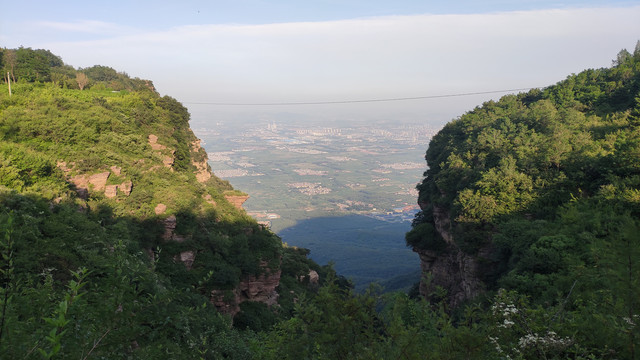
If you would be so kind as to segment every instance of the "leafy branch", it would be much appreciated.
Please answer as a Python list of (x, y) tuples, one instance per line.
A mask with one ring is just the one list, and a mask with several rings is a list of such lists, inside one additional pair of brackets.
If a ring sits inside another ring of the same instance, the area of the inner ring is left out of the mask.
[(48, 318), (44, 318), (45, 323), (52, 327), (45, 339), (50, 345), (50, 350), (38, 349), (43, 358), (50, 359), (56, 355), (61, 350), (62, 344), (61, 340), (66, 331), (65, 327), (70, 321), (67, 316), (69, 309), (73, 303), (85, 294), (79, 291), (87, 284), (84, 281), (88, 273), (87, 269), (83, 267), (75, 271), (71, 271), (74, 278), (69, 282), (67, 291), (64, 298), (53, 312), (52, 316)]
[(7, 307), (12, 297), (12, 286), (13, 288), (12, 280), (14, 268), (13, 261), (13, 240), (12, 236), (13, 232), (13, 221), (14, 217), (13, 212), (10, 212), (6, 221), (4, 235), (0, 240), (0, 251), (2, 255), (2, 266), (0, 266), (0, 270), (1, 282), (3, 286), (1, 289), (2, 293), (2, 312), (0, 320), (0, 346), (2, 343), (2, 338), (5, 325)]

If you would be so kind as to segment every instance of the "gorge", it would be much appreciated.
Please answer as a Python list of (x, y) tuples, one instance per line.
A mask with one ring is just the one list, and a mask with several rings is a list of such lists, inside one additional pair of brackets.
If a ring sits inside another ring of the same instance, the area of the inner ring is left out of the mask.
[[(12, 93), (0, 92), (0, 352), (3, 358), (106, 358), (307, 359), (596, 358), (637, 358), (640, 276), (637, 260), (640, 255), (640, 44), (633, 53), (622, 50), (610, 68), (584, 70), (550, 86), (489, 101), (453, 120), (432, 136), (426, 153), (426, 171), (413, 196), (419, 207), (405, 241), (419, 256), (422, 280), (414, 290), (385, 293), (374, 285), (359, 292), (330, 265), (322, 266), (309, 259), (309, 249), (288, 244), (241, 208), (254, 198), (211, 173), (207, 151), (191, 130), (189, 110), (174, 98), (159, 95), (150, 81), (131, 77), (104, 66), (75, 69), (47, 50), (2, 49), (2, 69), (13, 73)], [(331, 154), (321, 163), (296, 167), (295, 176), (328, 176), (328, 159), (342, 165), (339, 171), (350, 170), (348, 156)], [(384, 184), (384, 171), (413, 169), (412, 161), (381, 162), (371, 181)], [(370, 213), (369, 203), (355, 199), (340, 199), (338, 210), (351, 208)], [(331, 194), (328, 186), (307, 180), (312, 186), (293, 186), (304, 197), (312, 187), (320, 195)], [(343, 190), (361, 189), (364, 181), (348, 181)], [(383, 157), (360, 145), (361, 154)], [(78, 84), (79, 72), (90, 82)], [(323, 148), (305, 149), (319, 156)], [(301, 150), (288, 143), (284, 150)]]

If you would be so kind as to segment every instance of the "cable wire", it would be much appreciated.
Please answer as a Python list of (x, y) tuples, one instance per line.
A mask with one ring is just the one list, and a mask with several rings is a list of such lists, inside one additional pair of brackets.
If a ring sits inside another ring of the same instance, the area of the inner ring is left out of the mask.
[(375, 99), (353, 100), (323, 101), (299, 102), (280, 102), (258, 103), (236, 103), (214, 102), (195, 102), (183, 101), (182, 104), (193, 105), (204, 105), (227, 106), (278, 106), (301, 105), (318, 105), (341, 104), (363, 103), (386, 102), (405, 101), (429, 99), (457, 97), (477, 95), (523, 91), (534, 89), (538, 89), (541, 87), (531, 87), (527, 88), (523, 88), (477, 92), (436, 95), (411, 97), (389, 98)]

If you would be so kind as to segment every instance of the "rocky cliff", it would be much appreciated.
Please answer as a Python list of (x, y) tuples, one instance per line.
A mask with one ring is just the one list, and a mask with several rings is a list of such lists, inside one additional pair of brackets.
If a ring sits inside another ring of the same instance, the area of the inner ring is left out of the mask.
[(486, 274), (492, 272), (494, 252), (493, 246), (489, 245), (483, 247), (473, 254), (463, 251), (456, 242), (452, 232), (452, 223), (447, 209), (440, 206), (430, 206), (425, 202), (419, 203), (422, 210), (430, 212), (433, 217), (433, 223), (437, 236), (444, 240), (444, 245), (435, 249), (414, 246), (413, 250), (420, 256), (421, 271), (423, 275), (419, 287), (420, 294), (428, 299), (435, 299), (440, 296), (438, 288), (446, 290), (446, 301), (450, 308), (454, 308), (468, 300), (475, 298), (485, 290), (485, 285), (484, 281)]
[[(145, 86), (138, 91), (110, 92), (61, 88), (52, 82), (38, 86), (30, 84), (16, 85), (12, 101), (5, 103), (0, 119), (12, 131), (2, 138), (0, 182), (11, 190), (41, 194), (52, 206), (65, 204), (80, 209), (84, 215), (101, 217), (96, 223), (109, 225), (119, 221), (129, 223), (122, 228), (131, 231), (129, 249), (136, 253), (146, 254), (152, 268), (160, 275), (179, 286), (192, 287), (230, 314), (237, 314), (239, 304), (245, 301), (259, 301), (271, 306), (278, 301), (277, 289), (281, 274), (280, 266), (283, 250), (280, 239), (248, 216), (242, 207), (248, 196), (212, 174), (206, 152), (190, 128), (188, 110), (173, 98), (160, 95)], [(209, 295), (222, 289), (235, 295), (223, 299), (229, 303), (221, 306), (222, 299)], [(74, 269), (85, 264), (73, 264)], [(123, 237), (116, 234), (114, 241)], [(59, 260), (71, 264), (71, 260)]]
[(263, 272), (258, 275), (250, 275), (243, 279), (237, 287), (230, 291), (221, 290), (215, 289), (211, 291), (211, 301), (216, 307), (222, 313), (234, 316), (240, 311), (240, 304), (247, 301), (253, 301), (265, 303), (269, 307), (277, 304), (279, 295), (276, 290), (280, 283), (281, 269), (273, 270), (268, 267), (268, 263), (263, 261), (260, 265)]
[[(308, 252), (285, 247), (275, 234), (261, 226), (241, 208), (247, 196), (211, 173), (205, 151), (189, 127), (189, 111), (174, 98), (159, 95), (148, 81), (131, 78), (108, 67), (98, 66), (77, 71), (47, 51), (22, 48), (15, 50), (0, 49), (0, 58), (13, 53), (16, 67), (43, 71), (37, 81), (22, 78), (12, 85), (12, 94), (0, 91), (0, 240), (2, 289), (6, 294), (1, 350), (2, 358), (23, 358), (26, 347), (44, 356), (128, 358), (198, 358), (224, 354), (230, 358), (248, 358), (246, 351), (237, 350), (238, 334), (231, 326), (263, 331), (292, 314), (296, 300), (315, 291), (308, 281), (298, 281), (313, 268), (323, 274), (322, 268), (306, 257)], [(81, 90), (73, 79), (77, 74), (91, 79)], [(54, 341), (44, 340), (52, 330), (58, 335)], [(62, 324), (51, 324), (50, 319), (63, 319)]]
[[(276, 290), (280, 282), (281, 271), (279, 268), (280, 260), (274, 269), (268, 268), (268, 261), (260, 260), (260, 273), (244, 275), (237, 286), (230, 290), (211, 289), (210, 301), (222, 313), (234, 316), (240, 311), (240, 304), (247, 301), (263, 302), (270, 307), (278, 303), (279, 294)], [(92, 195), (102, 194), (109, 199), (114, 199), (119, 193), (123, 196), (130, 196), (133, 188), (133, 181), (125, 179), (119, 184), (107, 185), (108, 181), (111, 176), (122, 178), (122, 172), (120, 167), (115, 165), (110, 167), (109, 171), (83, 173), (67, 176), (69, 181), (73, 186), (79, 197), (86, 200)], [(164, 230), (160, 236), (163, 242), (170, 242), (183, 243), (192, 239), (194, 234), (179, 234), (176, 230), (179, 226), (175, 213), (163, 203), (158, 203), (154, 209), (154, 214), (160, 217), (159, 222)], [(213, 176), (211, 172), (206, 154), (200, 145), (200, 139), (191, 142), (191, 162), (195, 169), (194, 173), (198, 182), (205, 183)], [(154, 157), (161, 161), (164, 168), (173, 171), (174, 158), (176, 150), (159, 143), (159, 137), (153, 134), (148, 134), (148, 143), (152, 151), (149, 156)], [(183, 264), (186, 270), (192, 270), (194, 264), (198, 258), (198, 250), (192, 249), (184, 249), (172, 257), (174, 262)], [(228, 194), (224, 194), (222, 198), (239, 211), (243, 211), (242, 204), (250, 197), (233, 191)], [(76, 174), (74, 162), (68, 164), (64, 161), (59, 161), (57, 165), (66, 174)], [(202, 199), (207, 203), (216, 207), (217, 203), (210, 194), (205, 194)], [(155, 253), (150, 247), (144, 250), (153, 261), (157, 260)], [(254, 228), (248, 227), (242, 231), (250, 237), (254, 232)], [(150, 169), (155, 170), (157, 165)]]

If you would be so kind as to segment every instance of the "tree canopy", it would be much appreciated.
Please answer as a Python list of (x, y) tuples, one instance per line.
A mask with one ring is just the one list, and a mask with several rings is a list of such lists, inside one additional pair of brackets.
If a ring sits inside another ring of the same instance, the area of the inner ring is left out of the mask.
[[(421, 208), (407, 237), (408, 245), (444, 256), (454, 250), (480, 259), (490, 248), (495, 267), (484, 279), (484, 294), (455, 308), (448, 307), (446, 290), (435, 287), (426, 299), (416, 294), (384, 293), (374, 286), (364, 293), (355, 293), (347, 280), (307, 259), (308, 250), (284, 246), (278, 237), (233, 206), (226, 197), (239, 194), (226, 182), (215, 177), (199, 182), (196, 173), (207, 158), (189, 127), (189, 111), (173, 97), (157, 95), (152, 84), (101, 65), (77, 70), (46, 50), (2, 49), (0, 65), (16, 82), (12, 95), (0, 91), (0, 353), (2, 358), (226, 359), (637, 359), (640, 311), (640, 52), (621, 51), (611, 68), (582, 71), (550, 87), (487, 102), (450, 122), (432, 139), (426, 154), (428, 169), (418, 189)], [(219, 310), (239, 296), (238, 284), (279, 273), (277, 305), (247, 300), (233, 320)], [(89, 81), (81, 91), (75, 75), (84, 73)], [(311, 269), (319, 273), (320, 282), (311, 281)], [(424, 282), (434, 281), (433, 274), (424, 274)]]
[[(487, 102), (447, 124), (432, 140), (426, 154), (428, 169), (418, 187), (422, 212), (417, 215), (412, 231), (407, 235), (407, 242), (411, 247), (442, 253), (457, 251), (494, 263), (493, 271), (487, 271), (483, 280), (488, 292), (504, 289), (529, 297), (531, 302), (540, 306), (561, 306), (559, 313), (571, 312), (583, 321), (575, 331), (590, 330), (604, 335), (597, 340), (628, 357), (634, 357), (637, 338), (636, 318), (640, 310), (638, 301), (640, 270), (637, 254), (640, 250), (640, 122), (640, 53), (623, 50), (618, 54), (611, 68), (585, 70), (547, 88), (504, 97), (498, 101)], [(446, 229), (453, 237), (453, 243), (446, 244), (439, 228), (443, 226), (442, 213), (448, 221)], [(589, 311), (593, 312), (592, 323), (600, 326), (599, 331), (582, 318)]]

